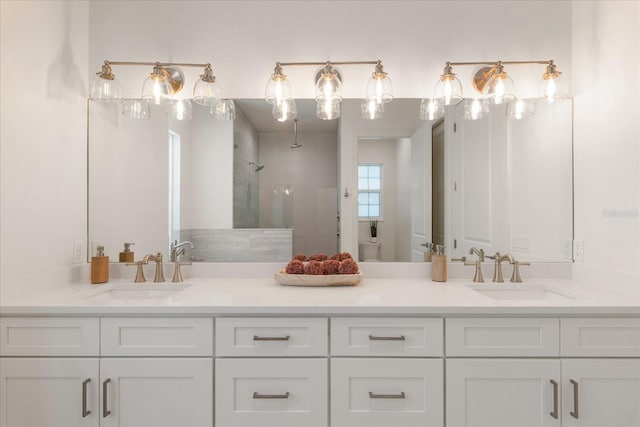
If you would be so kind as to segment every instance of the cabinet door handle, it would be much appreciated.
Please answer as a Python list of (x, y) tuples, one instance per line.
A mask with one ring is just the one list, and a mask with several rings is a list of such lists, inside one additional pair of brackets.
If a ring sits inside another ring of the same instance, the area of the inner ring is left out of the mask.
[(91, 414), (91, 410), (87, 410), (87, 385), (91, 380), (92, 379), (88, 378), (83, 381), (82, 386), (82, 418), (86, 417)]
[(261, 394), (257, 392), (253, 392), (253, 399), (288, 399), (290, 394), (289, 392), (283, 393), (285, 394)]
[(574, 401), (573, 410), (574, 411), (570, 412), (570, 415), (576, 419), (580, 418), (579, 417), (579, 400), (578, 387), (578, 383), (572, 379), (570, 379), (570, 382), (573, 386), (573, 395)]
[(253, 336), (253, 341), (289, 341), (290, 337), (289, 335), (277, 337), (263, 337), (256, 335)]
[(377, 340), (388, 341), (405, 341), (406, 339), (407, 338), (403, 335), (397, 336), (379, 336), (369, 335), (369, 340), (373, 341)]
[(369, 398), (372, 399), (403, 399), (407, 398), (404, 392), (400, 392), (399, 394), (376, 394), (372, 392), (369, 392)]
[(553, 409), (551, 413), (550, 411), (550, 415), (555, 419), (558, 419), (558, 384), (555, 380), (550, 380), (550, 382), (553, 386)]
[(111, 410), (108, 410), (108, 385), (111, 381), (110, 379), (106, 379), (103, 383), (103, 412), (102, 416), (104, 418), (111, 414)]

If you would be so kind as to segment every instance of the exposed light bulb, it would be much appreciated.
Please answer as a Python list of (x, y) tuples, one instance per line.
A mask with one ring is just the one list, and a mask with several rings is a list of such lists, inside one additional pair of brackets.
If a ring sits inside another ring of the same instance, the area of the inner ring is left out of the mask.
[(496, 81), (494, 92), (494, 103), (497, 104), (501, 104), (503, 103), (506, 92), (505, 88), (504, 79), (500, 78), (497, 78)]
[(470, 115), (472, 120), (476, 120), (480, 118), (482, 111), (482, 105), (480, 100), (476, 98), (472, 100), (470, 110)]
[(369, 100), (368, 101), (368, 109), (369, 117), (371, 120), (375, 119), (376, 113), (376, 104), (379, 103), (377, 100), (371, 99)]
[(289, 103), (283, 102), (278, 103), (279, 108), (278, 110), (280, 114), (276, 119), (277, 121), (282, 122), (286, 121), (289, 114)]
[(451, 103), (453, 93), (453, 89), (452, 80), (448, 79), (444, 81), (443, 94), (445, 102), (445, 105), (450, 105)]
[(555, 78), (550, 78), (546, 80), (545, 79), (544, 92), (544, 96), (548, 103), (553, 103), (556, 97), (557, 93), (557, 88)]
[(376, 96), (375, 101), (376, 103), (381, 104), (382, 102), (382, 98), (384, 91), (383, 82), (382, 84), (382, 79), (378, 78), (376, 81), (375, 92)]
[(155, 104), (159, 104), (163, 93), (160, 80), (159, 78), (155, 78), (154, 81), (152, 92), (153, 94)]

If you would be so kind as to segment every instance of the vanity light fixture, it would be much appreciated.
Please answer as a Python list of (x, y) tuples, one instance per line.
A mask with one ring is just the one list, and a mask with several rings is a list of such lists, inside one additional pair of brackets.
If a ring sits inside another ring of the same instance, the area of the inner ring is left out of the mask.
[(485, 116), (488, 112), (488, 103), (495, 105), (508, 104), (507, 115), (514, 119), (520, 119), (534, 113), (534, 104), (529, 100), (516, 98), (513, 81), (505, 70), (505, 65), (540, 64), (546, 66), (540, 85), (540, 91), (539, 96), (548, 102), (552, 102), (556, 99), (568, 97), (568, 89), (553, 60), (546, 61), (515, 61), (477, 62), (446, 62), (443, 72), (435, 86), (432, 99), (424, 99), (421, 108), (421, 119), (426, 120), (434, 120), (442, 116), (445, 111), (439, 107), (453, 105), (463, 100), (462, 84), (453, 71), (453, 66), (478, 66), (472, 75), (472, 84), (476, 92), (484, 96), (465, 100), (465, 119), (476, 120)]
[(331, 120), (340, 117), (340, 109), (342, 98), (342, 75), (335, 65), (375, 65), (375, 69), (366, 87), (365, 97), (362, 104), (362, 118), (373, 119), (381, 117), (384, 110), (382, 105), (393, 100), (392, 86), (391, 81), (384, 69), (381, 60), (375, 61), (311, 62), (295, 62), (283, 63), (277, 62), (273, 73), (267, 83), (265, 93), (265, 101), (273, 105), (272, 115), (278, 121), (294, 120), (297, 116), (295, 101), (292, 95), (291, 85), (283, 72), (283, 66), (321, 66), (316, 72), (314, 80), (315, 88), (316, 112), (317, 117), (324, 120)]
[(193, 87), (193, 101), (204, 106), (210, 106), (218, 102), (220, 98), (220, 88), (214, 75), (210, 64), (184, 63), (141, 62), (127, 61), (111, 61), (105, 60), (100, 72), (98, 72), (92, 83), (89, 96), (90, 100), (105, 101), (120, 101), (122, 97), (122, 90), (112, 71), (112, 65), (125, 66), (153, 66), (152, 71), (144, 81), (141, 98), (157, 105), (168, 105), (174, 101), (173, 96), (182, 90), (184, 83), (184, 76), (179, 67), (201, 67), (205, 70)]

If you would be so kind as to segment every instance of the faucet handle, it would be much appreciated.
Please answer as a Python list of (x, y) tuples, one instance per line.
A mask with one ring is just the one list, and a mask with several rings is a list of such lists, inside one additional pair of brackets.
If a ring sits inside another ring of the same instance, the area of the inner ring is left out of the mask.
[(473, 282), (481, 283), (485, 282), (482, 273), (482, 267), (481, 269), (482, 262), (479, 260), (475, 261), (465, 261), (464, 264), (466, 266), (471, 266), (471, 265), (475, 266), (475, 271), (474, 275)]
[(521, 283), (522, 281), (519, 270), (519, 266), (522, 265), (526, 266), (530, 266), (530, 262), (521, 262), (516, 260), (512, 263), (513, 265), (513, 272), (510, 281), (516, 283)]
[(185, 262), (175, 261), (174, 266), (175, 264), (173, 277), (171, 282), (176, 283), (183, 282), (183, 279), (180, 266), (185, 265), (192, 265), (192, 263), (190, 262)]
[(131, 263), (126, 263), (127, 266), (137, 266), (137, 270), (136, 275), (134, 281), (134, 283), (138, 283), (145, 282), (146, 280), (144, 273), (143, 267), (144, 263), (142, 260), (139, 261)]
[(467, 259), (466, 256), (462, 256), (461, 258), (453, 258), (451, 259), (452, 263), (454, 261), (459, 261), (465, 263), (466, 266)]
[(495, 255), (485, 255), (485, 258), (488, 258), (492, 260), (498, 260), (501, 256), (500, 252), (496, 252)]

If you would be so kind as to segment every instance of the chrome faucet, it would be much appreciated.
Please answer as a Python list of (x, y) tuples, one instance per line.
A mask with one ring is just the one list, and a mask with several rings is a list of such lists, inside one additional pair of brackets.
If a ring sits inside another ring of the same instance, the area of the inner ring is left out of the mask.
[(481, 265), (485, 260), (485, 254), (483, 249), (477, 249), (476, 247), (472, 247), (469, 252), (470, 255), (477, 255), (478, 259), (475, 261), (468, 261), (470, 262), (465, 261), (464, 264), (468, 266), (473, 264), (475, 267), (475, 271), (474, 275), (473, 282), (477, 282), (480, 283), (484, 282), (484, 278), (483, 278)]
[(195, 246), (189, 241), (184, 241), (180, 243), (176, 240), (172, 243), (171, 242), (170, 256), (169, 260), (172, 262), (176, 262), (179, 256), (186, 252), (186, 247), (188, 244), (192, 250)]
[(154, 282), (164, 282), (165, 280), (163, 272), (163, 255), (159, 251), (156, 255), (150, 254), (145, 255), (142, 261), (143, 264), (148, 264), (150, 260), (156, 262), (156, 268)]

